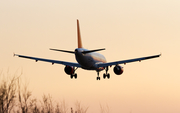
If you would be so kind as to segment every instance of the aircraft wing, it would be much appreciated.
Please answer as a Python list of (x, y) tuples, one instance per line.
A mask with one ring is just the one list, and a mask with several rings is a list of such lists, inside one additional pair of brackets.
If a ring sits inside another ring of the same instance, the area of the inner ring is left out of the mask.
[(56, 64), (60, 64), (70, 66), (77, 67), (81, 67), (80, 64), (71, 62), (62, 61), (47, 59), (34, 57), (21, 55), (15, 54), (13, 55), (16, 56), (29, 59), (35, 60), (36, 62), (39, 61), (49, 62), (53, 64), (56, 63)]
[(139, 61), (150, 59), (159, 57), (162, 55), (160, 54), (158, 55), (156, 55), (144, 57), (137, 58), (126, 60), (124, 60), (112, 62), (107, 63), (97, 64), (98, 67), (105, 67), (114, 65), (123, 64), (134, 62)]

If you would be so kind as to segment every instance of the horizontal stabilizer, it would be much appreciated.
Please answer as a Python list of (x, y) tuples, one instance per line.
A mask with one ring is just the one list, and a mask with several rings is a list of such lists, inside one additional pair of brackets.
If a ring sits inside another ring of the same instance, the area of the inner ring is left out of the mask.
[(50, 50), (59, 51), (61, 52), (72, 53), (74, 54), (76, 52), (72, 51), (63, 50), (55, 49), (51, 49), (50, 47)]
[(101, 49), (99, 49), (86, 51), (85, 51), (81, 53), (85, 54), (98, 51), (105, 50), (105, 48)]

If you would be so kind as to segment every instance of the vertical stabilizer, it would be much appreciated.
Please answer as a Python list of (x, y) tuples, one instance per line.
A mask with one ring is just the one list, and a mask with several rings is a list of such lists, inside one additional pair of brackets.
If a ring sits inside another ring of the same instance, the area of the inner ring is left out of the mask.
[(83, 48), (82, 45), (81, 37), (79, 24), (79, 20), (77, 20), (77, 30), (78, 42), (78, 48)]

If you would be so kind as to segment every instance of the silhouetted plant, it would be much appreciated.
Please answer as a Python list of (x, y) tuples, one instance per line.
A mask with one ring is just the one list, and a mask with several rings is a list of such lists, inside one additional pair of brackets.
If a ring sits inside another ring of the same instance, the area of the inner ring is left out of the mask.
[(2, 81), (1, 79), (0, 86), (0, 113), (10, 113), (13, 108), (14, 106), (15, 108), (16, 89), (17, 91), (17, 81), (18, 77), (15, 76), (10, 79), (8, 80), (3, 79)]
[(78, 100), (75, 104), (75, 109), (76, 107), (75, 113), (86, 113), (89, 107), (82, 107), (80, 102)]
[[(61, 101), (60, 103), (61, 104), (57, 103), (57, 106), (59, 106), (59, 109), (60, 113), (67, 113), (68, 111), (68, 107), (65, 101), (66, 100)], [(56, 113), (57, 113), (57, 112), (56, 111)]]
[[(89, 107), (86, 107), (82, 106), (80, 102), (78, 100), (75, 104), (75, 108), (74, 110), (71, 106), (70, 110), (64, 100), (59, 103), (55, 103), (50, 95), (45, 95), (45, 93), (42, 97), (42, 101), (37, 100), (36, 98), (32, 98), (32, 92), (28, 90), (28, 84), (23, 85), (21, 79), (15, 75), (10, 79), (0, 79), (0, 113), (70, 113), (87, 113), (87, 111)], [(108, 106), (104, 107), (100, 105), (101, 111), (101, 113), (109, 113), (109, 108)], [(1, 71), (0, 76), (1, 78), (2, 73)]]
[(31, 112), (32, 113), (40, 113), (40, 109), (37, 104), (37, 99), (31, 99), (30, 102), (29, 108)]
[(42, 97), (43, 101), (41, 102), (42, 108), (41, 112), (46, 113), (52, 113), (55, 111), (53, 110), (52, 97), (50, 95), (46, 96), (47, 95), (43, 95), (43, 99)]
[(18, 97), (19, 103), (22, 113), (28, 113), (30, 107), (30, 103), (29, 100), (30, 102), (30, 98), (32, 94), (28, 89), (28, 85), (26, 83), (23, 87), (22, 89), (21, 87), (22, 85), (19, 78), (18, 80)]

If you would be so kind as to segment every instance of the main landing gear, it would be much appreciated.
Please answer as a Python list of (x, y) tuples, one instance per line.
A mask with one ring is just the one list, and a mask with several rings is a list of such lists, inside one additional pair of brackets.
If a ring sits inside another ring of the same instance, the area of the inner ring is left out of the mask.
[(97, 80), (100, 80), (99, 74), (99, 70), (97, 73), (98, 75)]
[[(104, 79), (107, 78), (109, 79), (110, 78), (110, 74), (108, 72), (109, 68), (108, 70), (108, 65), (106, 68), (106, 73), (103, 74), (103, 77)], [(99, 73), (99, 71), (97, 71), (98, 76), (97, 79), (98, 80), (100, 80)]]
[(108, 72), (109, 68), (108, 70), (108, 67), (106, 67), (106, 73), (103, 74), (103, 75), (104, 80), (107, 76), (108, 80), (110, 78), (110, 74)]
[(73, 74), (71, 74), (70, 77), (72, 80), (74, 76), (75, 79), (77, 79), (77, 74), (75, 73)]
[(73, 78), (77, 79), (77, 74), (75, 72), (78, 68), (78, 66), (75, 70), (75, 67), (72, 74), (70, 74), (70, 78), (73, 79)]

